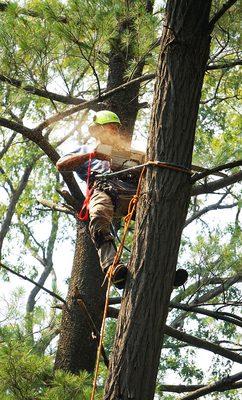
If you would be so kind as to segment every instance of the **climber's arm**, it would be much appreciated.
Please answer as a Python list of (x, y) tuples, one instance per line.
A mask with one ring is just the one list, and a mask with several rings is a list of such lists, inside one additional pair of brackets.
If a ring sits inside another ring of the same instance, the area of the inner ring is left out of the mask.
[(72, 171), (77, 167), (82, 164), (89, 159), (89, 153), (84, 154), (80, 154), (76, 153), (74, 154), (72, 154), (62, 157), (57, 161), (56, 166), (59, 171)]
[(93, 159), (94, 158), (102, 160), (110, 160), (110, 157), (100, 152), (94, 151), (93, 153), (84, 153), (86, 154), (80, 153), (75, 153), (62, 157), (57, 161), (56, 166), (59, 171), (72, 171), (76, 168), (81, 165), (89, 159), (90, 155), (91, 154)]

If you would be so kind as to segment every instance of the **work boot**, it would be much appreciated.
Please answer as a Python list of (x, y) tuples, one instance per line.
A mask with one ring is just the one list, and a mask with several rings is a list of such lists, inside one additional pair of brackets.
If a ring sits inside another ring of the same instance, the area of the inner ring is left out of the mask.
[(177, 271), (176, 269), (175, 277), (173, 285), (175, 288), (180, 286), (184, 285), (188, 278), (188, 274), (186, 270), (182, 269), (178, 269)]
[(126, 281), (127, 275), (128, 270), (126, 265), (122, 264), (118, 264), (113, 271), (112, 274), (111, 280), (114, 285), (117, 289), (124, 289)]

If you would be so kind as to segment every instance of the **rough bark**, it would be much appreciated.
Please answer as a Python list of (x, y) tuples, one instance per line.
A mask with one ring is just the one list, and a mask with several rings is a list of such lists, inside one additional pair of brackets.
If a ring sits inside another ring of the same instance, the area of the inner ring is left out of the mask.
[[(61, 326), (61, 332), (56, 359), (55, 367), (77, 373), (81, 370), (93, 371), (95, 364), (97, 342), (91, 338), (91, 331), (84, 313), (81, 313), (79, 306), (72, 303), (71, 299), (77, 284), (83, 299), (93, 319), (98, 330), (100, 330), (102, 313), (104, 302), (104, 288), (100, 288), (104, 277), (98, 266), (99, 262), (97, 256), (96, 251), (90, 239), (88, 229), (84, 225), (78, 229), (75, 255), (67, 300), (69, 311), (64, 311)], [(141, 80), (138, 79), (136, 85), (127, 85), (124, 91), (118, 91), (104, 107), (118, 113), (121, 119), (124, 130), (127, 135), (132, 135), (135, 122), (138, 110), (138, 97)], [(126, 21), (120, 25), (120, 29), (115, 40), (111, 45), (111, 49), (109, 63), (109, 73), (107, 87), (108, 91), (126, 83), (125, 74), (129, 61), (133, 56), (132, 47), (126, 54), (120, 45), (121, 38), (126, 29), (132, 29), (132, 21)], [(133, 78), (137, 78), (142, 75), (143, 64), (137, 69)], [(147, 4), (147, 12), (152, 12), (151, 4)]]
[[(176, 266), (181, 234), (187, 212), (190, 195), (191, 183), (188, 175), (154, 167), (147, 170), (137, 216), (133, 251), (131, 256), (130, 271), (119, 318), (110, 369), (110, 374), (106, 384), (104, 400), (146, 400), (153, 399), (156, 379), (164, 333), (164, 329)], [(196, 122), (203, 79), (209, 52), (210, 38), (208, 32), (209, 16), (211, 1), (171, 0), (167, 2), (166, 17), (162, 38), (154, 100), (148, 149), (148, 159), (174, 162), (189, 167), (191, 162)]]
[[(128, 50), (122, 46), (122, 34), (129, 30), (133, 30), (133, 20), (126, 20), (120, 24), (119, 32), (112, 44), (112, 49), (110, 53), (109, 66), (109, 71), (107, 87), (108, 91), (122, 84), (127, 82), (127, 76), (125, 79), (125, 75), (130, 59), (132, 59), (133, 53), (132, 45), (129, 46)], [(122, 122), (122, 128), (127, 135), (132, 135), (133, 130), (139, 107), (138, 106), (138, 98), (140, 86), (140, 82), (137, 82), (130, 87), (128, 91), (119, 92), (111, 97), (107, 102), (107, 107), (118, 114)], [(134, 79), (141, 76), (144, 65), (143, 61), (138, 67), (133, 77)]]
[[(136, 32), (133, 18), (129, 17), (120, 22), (118, 32), (111, 44), (111, 49), (109, 57), (109, 70), (107, 86), (107, 90), (109, 91), (119, 86), (124, 83), (126, 83), (131, 79), (127, 77), (126, 74), (130, 61), (134, 58), (135, 50), (134, 48), (137, 36), (137, 32)], [(130, 87), (128, 91), (126, 90), (119, 92), (108, 99), (107, 104), (108, 108), (117, 113), (121, 119), (122, 123), (122, 129), (127, 136), (132, 135), (139, 107), (139, 101), (140, 81), (138, 81)], [(145, 58), (138, 62), (133, 72), (131, 80), (141, 77), (145, 63)], [(144, 5), (147, 13), (152, 14), (154, 1), (144, 1)], [(128, 46), (129, 47), (124, 46), (122, 40), (123, 34), (129, 33), (132, 37)]]
[(77, 286), (84, 302), (97, 327), (100, 327), (102, 316), (102, 308), (105, 297), (105, 287), (101, 286), (104, 278), (99, 267), (99, 261), (95, 250), (91, 241), (87, 227), (84, 223), (80, 224), (78, 222), (77, 231), (76, 246), (72, 271), (67, 298), (67, 308), (64, 308), (61, 326), (61, 330), (57, 353), (55, 363), (55, 369), (62, 369), (73, 373), (77, 373), (81, 370), (93, 371), (95, 364), (97, 342), (92, 336), (92, 331), (88, 322), (87, 317), (84, 311), (82, 312), (78, 304), (73, 301), (73, 296), (75, 296), (75, 287)]

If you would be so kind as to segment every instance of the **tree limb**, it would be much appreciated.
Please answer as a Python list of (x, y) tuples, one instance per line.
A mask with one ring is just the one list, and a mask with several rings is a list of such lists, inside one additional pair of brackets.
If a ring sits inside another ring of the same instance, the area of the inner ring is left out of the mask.
[[(30, 94), (45, 98), (54, 101), (60, 102), (64, 104), (73, 105), (77, 105), (86, 103), (85, 99), (71, 96), (69, 95), (61, 95), (57, 93), (50, 91), (38, 88), (32, 85), (25, 84), (20, 80), (6, 76), (7, 75), (0, 74), (0, 81), (4, 82), (10, 85), (23, 90)], [(235, 60), (235, 61), (222, 64), (207, 65), (206, 70), (208, 71), (222, 69), (226, 69), (231, 68), (238, 65), (242, 65), (242, 60)], [(140, 82), (154, 79), (157, 74), (150, 74), (144, 75), (135, 79), (130, 80), (127, 84), (131, 85)], [(104, 97), (100, 91), (101, 97), (99, 99)], [(155, 43), (159, 42), (159, 38)]]
[[(42, 132), (35, 129), (31, 129), (20, 124), (16, 122), (9, 120), (5, 118), (0, 118), (0, 125), (12, 130), (23, 135), (26, 138), (38, 145), (38, 147), (42, 149), (52, 162), (54, 166), (60, 157), (55, 149), (41, 133)], [(78, 210), (80, 207), (84, 197), (71, 172), (61, 172), (63, 178), (72, 194), (77, 200), (76, 209)]]
[(21, 178), (18, 186), (12, 193), (9, 206), (1, 227), (0, 234), (0, 255), (1, 257), (3, 242), (5, 237), (8, 231), (12, 218), (14, 214), (16, 205), (28, 182), (28, 180), (34, 166), (34, 161), (33, 163), (26, 167), (23, 174)]
[(223, 4), (223, 5), (220, 9), (213, 17), (210, 21), (209, 24), (209, 32), (213, 32), (212, 31), (216, 23), (225, 13), (232, 5), (236, 3), (237, 0), (228, 0), (227, 2)]
[(60, 157), (56, 151), (44, 137), (41, 133), (41, 132), (34, 129), (31, 129), (21, 124), (5, 118), (0, 118), (0, 125), (21, 134), (26, 138), (37, 144), (45, 153), (55, 165), (56, 163)]
[(191, 192), (191, 196), (195, 196), (198, 195), (211, 193), (217, 190), (231, 185), (238, 182), (242, 179), (242, 171), (226, 177), (222, 179), (203, 184), (193, 187), (192, 191)]
[(180, 341), (187, 343), (192, 346), (204, 349), (214, 353), (238, 363), (242, 363), (242, 356), (231, 351), (223, 348), (220, 346), (211, 342), (207, 341), (177, 330), (166, 325), (165, 329), (165, 333), (169, 336), (170, 336)]
[(209, 316), (218, 320), (222, 320), (231, 323), (240, 327), (242, 327), (242, 321), (240, 321), (235, 317), (237, 316), (233, 317), (233, 314), (227, 315), (227, 313), (212, 311), (206, 309), (201, 307), (191, 306), (184, 304), (179, 304), (172, 302), (170, 302), (170, 307), (173, 308), (186, 311), (189, 312), (193, 312)]
[(219, 172), (225, 169), (230, 169), (242, 165), (242, 160), (237, 160), (226, 164), (220, 165), (216, 167), (203, 171), (202, 173), (196, 174), (191, 178), (192, 183), (196, 183), (195, 182), (208, 176), (217, 172)]
[(239, 60), (234, 60), (234, 61), (221, 64), (211, 64), (207, 65), (206, 70), (208, 71), (212, 70), (225, 69), (231, 68), (238, 65), (242, 65), (242, 60), (238, 59)]
[[(202, 389), (203, 389), (208, 386), (206, 385), (173, 385), (159, 384), (157, 390), (158, 393), (165, 391), (163, 392), (174, 392), (178, 393), (191, 392), (195, 390)], [(237, 382), (229, 384), (228, 385), (224, 384), (224, 386), (220, 388), (217, 388), (216, 391), (220, 392), (230, 390), (238, 389), (242, 387), (242, 382), (240, 381), (241, 382)]]
[[(218, 296), (236, 283), (240, 281), (242, 277), (241, 274), (237, 274), (233, 276), (222, 281), (220, 285), (214, 289), (207, 292), (198, 297), (191, 303), (188, 305), (191, 307), (195, 306), (195, 307), (199, 305), (199, 304), (204, 305), (204, 303)], [(187, 288), (185, 293), (180, 294), (178, 295), (174, 298), (172, 300), (173, 303), (179, 303), (187, 296), (186, 292), (191, 294), (191, 292), (195, 287), (196, 289), (196, 284), (192, 284)], [(177, 327), (185, 317), (184, 312), (183, 314), (178, 316), (172, 323), (172, 327)], [(207, 280), (204, 279), (201, 284), (200, 286), (206, 284), (210, 284), (210, 280), (211, 279)]]
[[(220, 294), (225, 290), (226, 290), (233, 285), (238, 282), (241, 282), (242, 278), (242, 277), (241, 273), (237, 273), (231, 277), (221, 278), (215, 277), (211, 278), (205, 277), (201, 280), (200, 285), (200, 287), (206, 285), (215, 284), (215, 285), (219, 284), (220, 286), (204, 294), (197, 298), (194, 302), (189, 304), (191, 307), (191, 305), (195, 305), (196, 306), (200, 304), (204, 305), (204, 303), (219, 295)], [(187, 297), (187, 295), (191, 295), (191, 294), (197, 287), (197, 283), (192, 283), (186, 290), (185, 292), (180, 293), (172, 299), (173, 302), (178, 303), (179, 303)]]
[(136, 78), (117, 87), (106, 92), (101, 93), (101, 96), (97, 96), (92, 99), (81, 104), (59, 113), (58, 113), (47, 119), (37, 126), (36, 129), (37, 131), (41, 131), (46, 128), (50, 125), (78, 112), (86, 108), (90, 108), (95, 104), (101, 101), (105, 100), (114, 94), (122, 90), (124, 90), (131, 85), (135, 84), (134, 83), (146, 81), (154, 78), (156, 74), (147, 74), (140, 77)]
[(33, 280), (24, 275), (21, 274), (8, 267), (5, 265), (0, 261), (0, 267), (1, 267), (15, 275), (37, 286), (49, 294), (53, 297), (57, 299), (63, 303), (66, 304), (66, 301), (60, 296), (52, 291), (51, 291), (43, 286), (39, 284)]
[(66, 207), (62, 205), (58, 205), (58, 204), (48, 200), (38, 197), (37, 198), (38, 203), (42, 204), (43, 206), (48, 208), (48, 209), (57, 211), (62, 212), (66, 214), (72, 215), (76, 215), (76, 213), (74, 209), (72, 211), (71, 209)]
[(17, 133), (14, 132), (10, 137), (6, 144), (0, 152), (0, 160), (8, 150), (16, 136)]
[(186, 227), (195, 220), (208, 212), (214, 210), (221, 209), (232, 208), (238, 205), (238, 202), (226, 205), (220, 205), (220, 201), (216, 203), (206, 207), (199, 211), (195, 213), (189, 218), (186, 221), (184, 225), (184, 227)]
[[(215, 391), (222, 391), (234, 389), (234, 383), (242, 379), (242, 372), (229, 376), (219, 381), (210, 384), (191, 393), (187, 395), (182, 397), (180, 400), (193, 400), (206, 395)], [(237, 388), (242, 387), (242, 383), (241, 380), (235, 388)]]
[(70, 104), (75, 105), (82, 104), (86, 100), (75, 97), (62, 95), (60, 95), (60, 94), (34, 87), (34, 86), (25, 84), (20, 80), (8, 77), (5, 75), (0, 74), (0, 81), (8, 84), (15, 87), (23, 90), (30, 94), (45, 98), (54, 101), (60, 102), (66, 104)]

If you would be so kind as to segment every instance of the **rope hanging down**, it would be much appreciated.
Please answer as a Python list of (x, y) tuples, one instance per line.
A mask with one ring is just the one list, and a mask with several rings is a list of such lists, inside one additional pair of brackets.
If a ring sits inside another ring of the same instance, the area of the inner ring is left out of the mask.
[(89, 217), (89, 206), (90, 200), (93, 190), (90, 186), (91, 167), (92, 158), (95, 156), (95, 153), (91, 153), (89, 154), (88, 165), (87, 173), (86, 186), (87, 184), (86, 192), (86, 196), (81, 209), (77, 215), (78, 219), (82, 221), (88, 221)]
[(106, 298), (105, 303), (102, 324), (100, 334), (99, 346), (98, 346), (96, 363), (94, 376), (93, 387), (91, 396), (90, 400), (94, 400), (98, 375), (99, 366), (102, 346), (103, 346), (103, 341), (105, 329), (105, 323), (108, 310), (109, 297), (111, 285), (111, 279), (113, 271), (118, 264), (123, 250), (124, 244), (130, 223), (138, 202), (141, 190), (141, 183), (143, 175), (145, 170), (145, 166), (144, 166), (140, 175), (136, 193), (131, 200), (129, 204), (128, 213), (124, 219), (125, 222), (123, 236), (121, 241), (118, 247), (113, 263), (110, 267), (107, 273), (108, 283), (106, 294)]
[[(99, 345), (97, 351), (97, 355), (94, 376), (92, 392), (90, 400), (94, 400), (97, 384), (98, 375), (101, 353), (102, 353), (104, 333), (105, 333), (105, 325), (108, 309), (112, 274), (115, 268), (118, 264), (123, 250), (126, 237), (131, 220), (134, 213), (140, 196), (142, 179), (147, 166), (151, 165), (174, 170), (178, 172), (184, 172), (190, 175), (192, 174), (192, 171), (184, 167), (179, 166), (161, 162), (157, 161), (148, 161), (148, 162), (137, 167), (142, 168), (139, 180), (136, 193), (132, 198), (129, 204), (128, 212), (124, 219), (124, 229), (123, 236), (117, 250), (113, 263), (110, 267), (106, 275), (105, 279), (108, 278), (108, 283), (107, 287), (105, 304), (104, 309), (102, 322), (99, 340)], [(113, 173), (101, 175), (97, 175), (96, 178), (103, 177), (111, 177), (129, 171), (139, 168), (135, 167), (124, 170), (120, 171), (117, 173)]]

